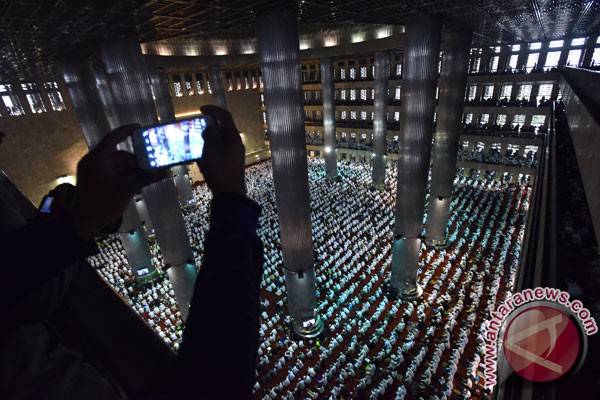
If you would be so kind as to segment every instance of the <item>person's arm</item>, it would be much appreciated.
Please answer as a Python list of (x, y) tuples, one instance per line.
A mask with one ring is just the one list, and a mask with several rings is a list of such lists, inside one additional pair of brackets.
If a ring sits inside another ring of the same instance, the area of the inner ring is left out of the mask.
[(60, 216), (31, 222), (21, 229), (7, 233), (0, 237), (0, 255), (2, 262), (0, 269), (2, 276), (0, 287), (0, 304), (5, 308), (56, 275), (63, 269), (82, 257), (89, 255), (94, 251), (93, 239), (102, 229), (121, 216), (127, 204), (136, 192), (140, 191), (142, 187), (165, 177), (166, 171), (141, 171), (134, 155), (116, 149), (116, 145), (126, 139), (134, 130), (136, 126), (124, 126), (110, 133), (92, 150), (81, 159), (77, 168), (77, 182), (72, 206)]
[(184, 374), (184, 384), (198, 387), (212, 398), (251, 399), (255, 379), (256, 357), (259, 337), (259, 285), (262, 274), (262, 244), (256, 233), (260, 208), (256, 203), (239, 194), (221, 193), (216, 195), (211, 204), (211, 217), (210, 228), (205, 243), (205, 253), (202, 269), (198, 275), (190, 310), (178, 359), (178, 371)]
[(52, 218), (42, 221), (33, 222), (18, 230), (0, 236), (0, 253), (2, 257), (2, 278), (0, 282), (0, 304), (9, 307), (30, 291), (39, 287), (47, 281), (58, 275), (62, 270), (81, 258), (92, 254), (97, 250), (93, 241), (84, 242), (79, 238), (73, 225), (67, 218)]
[(262, 275), (263, 251), (257, 232), (260, 207), (246, 196), (244, 163), (245, 151), (240, 136), (231, 116), (228, 112), (213, 106), (204, 106), (202, 112), (215, 118), (217, 128), (204, 131), (205, 147), (203, 157), (199, 164), (213, 197), (211, 205), (210, 228), (205, 241), (205, 251), (203, 265), (197, 279), (182, 344), (180, 348), (176, 371), (186, 398), (198, 398), (200, 392), (209, 398), (243, 400), (252, 398), (259, 336), (259, 286)]

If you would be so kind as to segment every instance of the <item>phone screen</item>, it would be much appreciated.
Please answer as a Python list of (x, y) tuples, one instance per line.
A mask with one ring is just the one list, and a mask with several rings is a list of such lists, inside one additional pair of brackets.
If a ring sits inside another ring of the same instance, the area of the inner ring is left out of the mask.
[(134, 138), (134, 145), (137, 157), (141, 167), (146, 169), (166, 167), (196, 160), (202, 157), (204, 144), (204, 140), (202, 135), (208, 124), (208, 118), (204, 116), (176, 122), (168, 124), (144, 128), (136, 132), (137, 138)]
[(39, 210), (40, 212), (41, 213), (48, 214), (51, 212), (51, 208), (53, 201), (53, 197), (51, 196), (46, 196), (43, 200), (42, 204)]

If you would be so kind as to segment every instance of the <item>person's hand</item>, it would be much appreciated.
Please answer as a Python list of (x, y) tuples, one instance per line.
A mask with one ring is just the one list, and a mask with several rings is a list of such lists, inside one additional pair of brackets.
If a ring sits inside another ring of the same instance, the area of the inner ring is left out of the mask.
[(245, 149), (238, 130), (229, 112), (216, 106), (209, 105), (201, 107), (202, 113), (215, 119), (216, 127), (208, 126), (203, 134), (205, 144), (202, 159), (197, 163), (210, 190), (215, 194), (220, 193), (237, 193), (242, 195), (246, 194), (245, 177)]
[(136, 157), (132, 154), (124, 151), (117, 150), (116, 145), (125, 140), (138, 126), (128, 125), (119, 128), (105, 136), (102, 141), (79, 161), (77, 169), (77, 184), (74, 197), (73, 205), (69, 213), (70, 219), (81, 239), (88, 240), (92, 238), (121, 215), (134, 194), (140, 191), (144, 186), (159, 181), (167, 176), (167, 170), (158, 170), (144, 171), (139, 168)]

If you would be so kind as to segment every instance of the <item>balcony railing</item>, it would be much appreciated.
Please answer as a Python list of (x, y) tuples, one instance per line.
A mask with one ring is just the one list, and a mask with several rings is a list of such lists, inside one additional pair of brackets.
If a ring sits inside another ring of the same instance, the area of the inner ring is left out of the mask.
[(550, 107), (553, 101), (544, 97), (539, 100), (532, 98), (528, 99), (524, 98), (518, 99), (519, 98), (511, 99), (507, 98), (509, 97), (505, 97), (500, 99), (490, 98), (486, 99), (482, 98), (467, 100), (465, 102), (465, 106), (480, 106), (497, 107), (495, 106), (504, 107)]
[(521, 138), (532, 139), (542, 139), (549, 129), (543, 126), (542, 126), (537, 129), (537, 133), (535, 127), (531, 125), (522, 127), (518, 125), (514, 126), (510, 125), (501, 126), (497, 125), (486, 125), (482, 126), (464, 126), (462, 134), (495, 137)]

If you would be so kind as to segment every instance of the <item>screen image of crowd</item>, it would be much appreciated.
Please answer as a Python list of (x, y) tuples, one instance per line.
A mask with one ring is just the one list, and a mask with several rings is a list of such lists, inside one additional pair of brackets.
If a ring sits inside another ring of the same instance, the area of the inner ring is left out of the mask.
[[(326, 180), (324, 162), (319, 159), (309, 159), (309, 177), (318, 297), (318, 311), (326, 324), (326, 332), (318, 339), (300, 339), (291, 333), (282, 268), (282, 257), (270, 161), (247, 168), (248, 195), (263, 207), (259, 231), (265, 247), (264, 275), (261, 285), (261, 339), (257, 359), (257, 382), (253, 390), (257, 399), (476, 399), (485, 397), (483, 386), (484, 324), (491, 312), (514, 289), (532, 189), (526, 176), (503, 176), (499, 179), (491, 173), (475, 174), (459, 170), (455, 180), (448, 234), (450, 246), (443, 250), (423, 245), (420, 256), (418, 279), (425, 292), (422, 297), (412, 301), (395, 300), (388, 296), (396, 179), (395, 167), (388, 166), (384, 191), (371, 189), (371, 167), (368, 163), (338, 160), (339, 183)], [(163, 272), (154, 282), (138, 285), (128, 266), (124, 251), (116, 235), (98, 239), (101, 252), (89, 260), (99, 273), (174, 350), (180, 345), (183, 324), (167, 274)], [(198, 265), (202, 264), (204, 235), (207, 230), (210, 194), (204, 184), (195, 189), (195, 205), (183, 210)], [(160, 254), (155, 244), (152, 249), (156, 268), (163, 268)]]
[(197, 159), (201, 157), (204, 143), (202, 133), (206, 126), (206, 121), (201, 118), (196, 118), (172, 124), (150, 128), (143, 132), (147, 147), (148, 157), (151, 166), (156, 167), (170, 165), (183, 162), (187, 160)]

